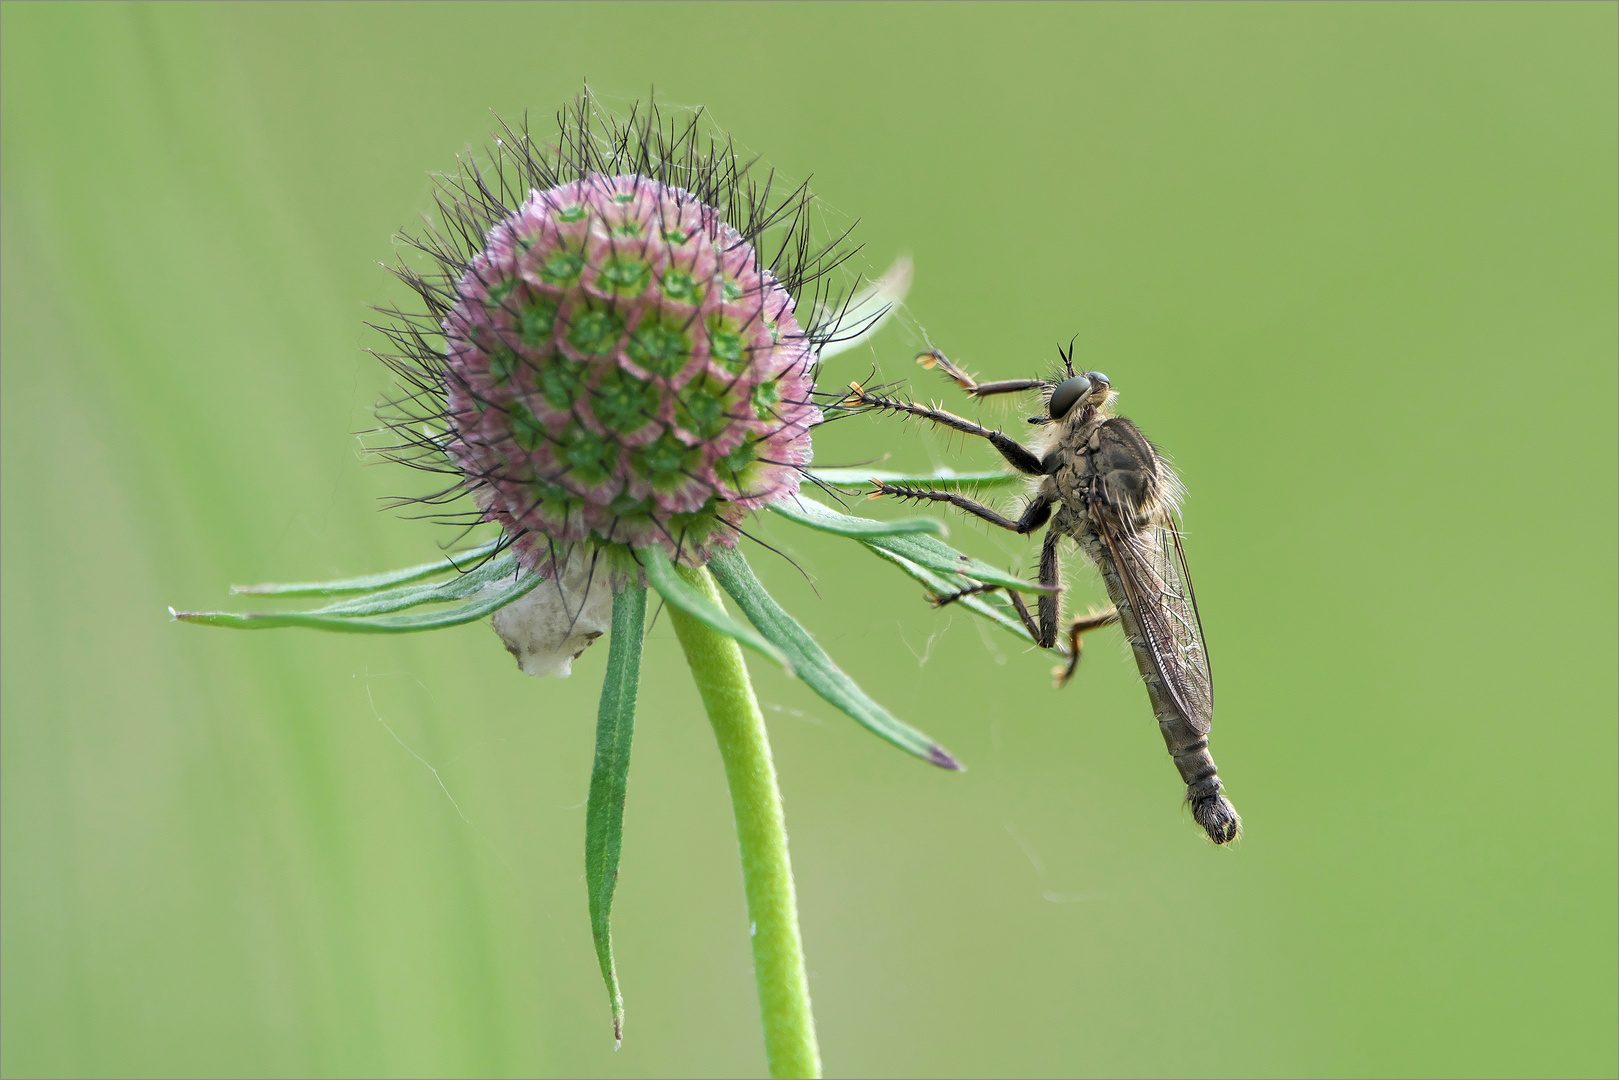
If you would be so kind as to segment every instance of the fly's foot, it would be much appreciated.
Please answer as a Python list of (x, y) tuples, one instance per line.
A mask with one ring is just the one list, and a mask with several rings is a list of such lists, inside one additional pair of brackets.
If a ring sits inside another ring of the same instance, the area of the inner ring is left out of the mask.
[(928, 594), (929, 604), (936, 609), (973, 595), (995, 591), (1004, 587), (997, 584), (985, 584), (981, 583), (946, 594)]
[(939, 350), (931, 349), (917, 356), (917, 363), (925, 368), (932, 369), (937, 368), (971, 396), (980, 399), (996, 395), (1048, 388), (1051, 384), (1039, 379), (1016, 379), (981, 383), (973, 376), (955, 365)]
[(964, 390), (972, 394), (979, 388), (975, 378), (955, 366), (940, 350), (931, 349), (917, 356), (916, 362), (926, 369), (932, 369), (936, 367), (953, 380)]
[(1061, 689), (1069, 680), (1077, 667), (1079, 656), (1077, 649), (1069, 649), (1068, 654), (1068, 663), (1054, 666), (1051, 670), (1054, 689)]
[(1075, 619), (1069, 630), (1068, 661), (1066, 665), (1053, 668), (1054, 683), (1057, 688), (1061, 688), (1070, 680), (1078, 666), (1082, 653), (1082, 634), (1119, 622), (1117, 608), (1110, 608), (1100, 612), (1092, 611)]

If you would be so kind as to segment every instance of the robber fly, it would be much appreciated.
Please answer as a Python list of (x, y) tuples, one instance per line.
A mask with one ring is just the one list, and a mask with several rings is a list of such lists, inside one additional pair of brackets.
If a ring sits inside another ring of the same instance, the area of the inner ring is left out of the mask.
[[(919, 417), (947, 428), (986, 439), (1016, 471), (1039, 479), (1017, 520), (954, 492), (878, 483), (873, 494), (948, 503), (1000, 527), (1027, 535), (1049, 524), (1042, 548), (1037, 619), (1017, 592), (1006, 591), (1023, 624), (1041, 648), (1058, 648), (1060, 573), (1057, 547), (1064, 536), (1074, 540), (1100, 572), (1114, 608), (1077, 617), (1067, 629), (1067, 666), (1057, 669), (1059, 687), (1079, 664), (1082, 634), (1118, 622), (1130, 643), (1165, 743), (1185, 783), (1193, 817), (1217, 845), (1237, 838), (1242, 821), (1226, 797), (1207, 743), (1212, 721), (1212, 677), (1206, 646), (1176, 519), (1183, 488), (1166, 460), (1129, 420), (1109, 413), (1116, 396), (1105, 374), (1074, 372), (1071, 348), (1060, 353), (1066, 377), (979, 383), (935, 349), (917, 358), (926, 367), (937, 367), (974, 398), (1038, 390), (1047, 412), (1028, 420), (1042, 429), (1035, 449), (954, 414), (851, 385), (854, 401), (870, 409)], [(932, 599), (939, 606), (1002, 586), (977, 585)]]

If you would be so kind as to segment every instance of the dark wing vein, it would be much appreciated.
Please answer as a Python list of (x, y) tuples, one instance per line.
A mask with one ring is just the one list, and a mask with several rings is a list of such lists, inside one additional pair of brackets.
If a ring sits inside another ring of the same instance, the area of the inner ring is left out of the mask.
[(1199, 734), (1207, 734), (1212, 726), (1212, 674), (1200, 618), (1178, 530), (1169, 520), (1135, 534), (1125, 534), (1104, 515), (1101, 532), (1112, 554), (1128, 600), (1134, 612), (1161, 679), (1184, 717)]

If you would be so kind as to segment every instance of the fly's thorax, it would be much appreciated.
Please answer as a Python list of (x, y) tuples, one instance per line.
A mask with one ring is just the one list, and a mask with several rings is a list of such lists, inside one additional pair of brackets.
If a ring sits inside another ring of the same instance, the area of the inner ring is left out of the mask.
[(1088, 405), (1070, 413), (1059, 425), (1063, 430), (1064, 441), (1076, 446), (1088, 445), (1102, 425), (1110, 418), (1106, 410)]
[(1123, 531), (1133, 533), (1148, 529), (1162, 523), (1174, 513), (1178, 505), (1181, 486), (1169, 464), (1131, 421), (1120, 416), (1104, 419), (1091, 433), (1086, 448), (1085, 459), (1091, 478), (1091, 503), (1098, 511), (1107, 512)]
[[(1094, 408), (1087, 407), (1074, 410), (1061, 420), (1045, 427), (1038, 452), (1048, 468), (1048, 483), (1044, 486), (1046, 493), (1063, 507), (1082, 515), (1088, 499), (1087, 493), (1093, 471), (1090, 462), (1094, 437), (1103, 419)], [(1059, 521), (1059, 529), (1072, 535), (1073, 530)], [(1059, 509), (1059, 520), (1064, 516)]]
[(1063, 495), (1062, 476), (1047, 478), (1051, 493), (1056, 496), (1056, 504), (1050, 527), (1055, 531), (1080, 543), (1083, 549), (1082, 533), (1089, 531), (1094, 535), (1094, 527), (1089, 517), (1089, 512), (1082, 500), (1076, 497), (1071, 499)]

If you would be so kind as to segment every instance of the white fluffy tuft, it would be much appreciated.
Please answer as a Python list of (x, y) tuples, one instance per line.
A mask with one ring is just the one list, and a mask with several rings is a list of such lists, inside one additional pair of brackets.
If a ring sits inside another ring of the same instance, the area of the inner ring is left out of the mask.
[(612, 625), (612, 592), (606, 558), (597, 560), (576, 548), (560, 578), (545, 581), (522, 597), (493, 613), (492, 624), (524, 674), (536, 677), (569, 677), (573, 662)]

